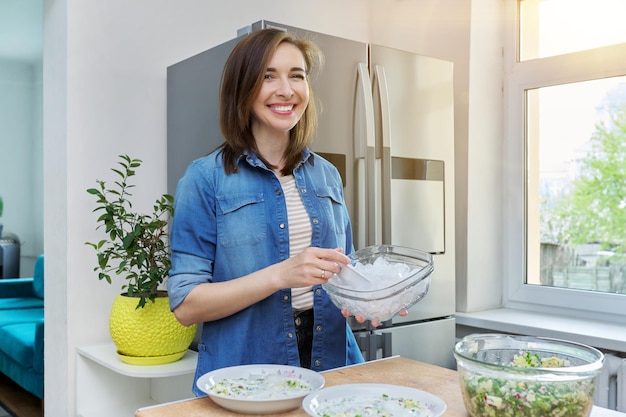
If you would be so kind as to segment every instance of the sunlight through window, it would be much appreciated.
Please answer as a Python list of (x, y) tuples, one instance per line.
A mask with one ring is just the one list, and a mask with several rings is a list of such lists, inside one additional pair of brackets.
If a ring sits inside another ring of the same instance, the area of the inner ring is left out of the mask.
[(619, 294), (626, 294), (626, 61), (617, 74), (602, 76), (589, 74), (603, 74), (605, 64), (616, 55), (609, 46), (626, 43), (626, 26), (622, 23), (626, 12), (626, 0), (519, 0), (520, 56), (524, 58), (516, 65), (523, 67), (526, 60), (535, 60), (525, 79), (518, 80), (519, 84), (536, 85), (524, 89), (526, 176), (526, 265), (525, 284)]
[(626, 40), (626, 27), (624, 20), (626, 13), (626, 0), (520, 0), (520, 60), (527, 60), (564, 54), (621, 43)]

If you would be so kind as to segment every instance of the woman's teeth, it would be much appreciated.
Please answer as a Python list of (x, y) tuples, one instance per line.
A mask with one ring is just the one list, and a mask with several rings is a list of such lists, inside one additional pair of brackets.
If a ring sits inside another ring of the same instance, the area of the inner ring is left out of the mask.
[(290, 105), (288, 106), (272, 106), (272, 109), (276, 111), (283, 112), (287, 112), (292, 110), (293, 106), (294, 105)]

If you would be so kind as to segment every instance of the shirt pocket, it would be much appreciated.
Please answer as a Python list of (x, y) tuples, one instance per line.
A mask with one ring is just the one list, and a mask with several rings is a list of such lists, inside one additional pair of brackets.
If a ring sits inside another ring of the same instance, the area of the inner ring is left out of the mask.
[(220, 195), (216, 196), (218, 211), (217, 216), (218, 238), (218, 243), (224, 247), (239, 247), (247, 245), (251, 245), (264, 241), (266, 234), (265, 202), (263, 193), (236, 193), (238, 194)]
[(346, 230), (346, 208), (343, 202), (341, 190), (340, 187), (326, 186), (317, 188), (314, 191), (326, 217), (326, 219), (335, 233), (343, 234)]

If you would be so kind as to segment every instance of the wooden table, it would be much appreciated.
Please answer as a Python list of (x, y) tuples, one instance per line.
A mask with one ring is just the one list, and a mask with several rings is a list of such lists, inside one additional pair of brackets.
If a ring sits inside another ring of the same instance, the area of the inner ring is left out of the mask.
[[(446, 417), (469, 417), (464, 407), (456, 371), (397, 356), (352, 366), (340, 368), (323, 373), (326, 382), (325, 387), (343, 384), (356, 383), (382, 383), (406, 386), (416, 388), (433, 394), (441, 398), (447, 404)], [(209, 416), (222, 417), (240, 417), (245, 415), (228, 411), (215, 404), (209, 397), (202, 397), (140, 409), (136, 411), (135, 417), (205, 417)], [(626, 417), (626, 414), (600, 408), (595, 406), (590, 417)], [(267, 416), (296, 417), (307, 417), (308, 415), (303, 409), (299, 408), (285, 413), (269, 415)]]

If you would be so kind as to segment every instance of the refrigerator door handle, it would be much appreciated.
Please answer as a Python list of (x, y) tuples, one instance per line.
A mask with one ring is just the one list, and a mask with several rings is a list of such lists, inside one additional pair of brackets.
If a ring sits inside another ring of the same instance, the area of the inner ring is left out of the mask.
[(358, 163), (357, 168), (355, 193), (356, 209), (358, 217), (357, 226), (357, 241), (355, 247), (359, 249), (374, 243), (376, 232), (376, 212), (375, 208), (376, 198), (373, 188), (375, 183), (375, 129), (374, 112), (370, 78), (367, 63), (357, 63), (356, 107), (354, 125), (354, 148), (355, 158)]
[(391, 209), (391, 179), (392, 175), (391, 154), (391, 119), (389, 105), (389, 97), (387, 81), (384, 66), (376, 65), (374, 67), (373, 87), (377, 100), (379, 114), (381, 137), (379, 143), (381, 147), (381, 190), (382, 244), (392, 244)]

